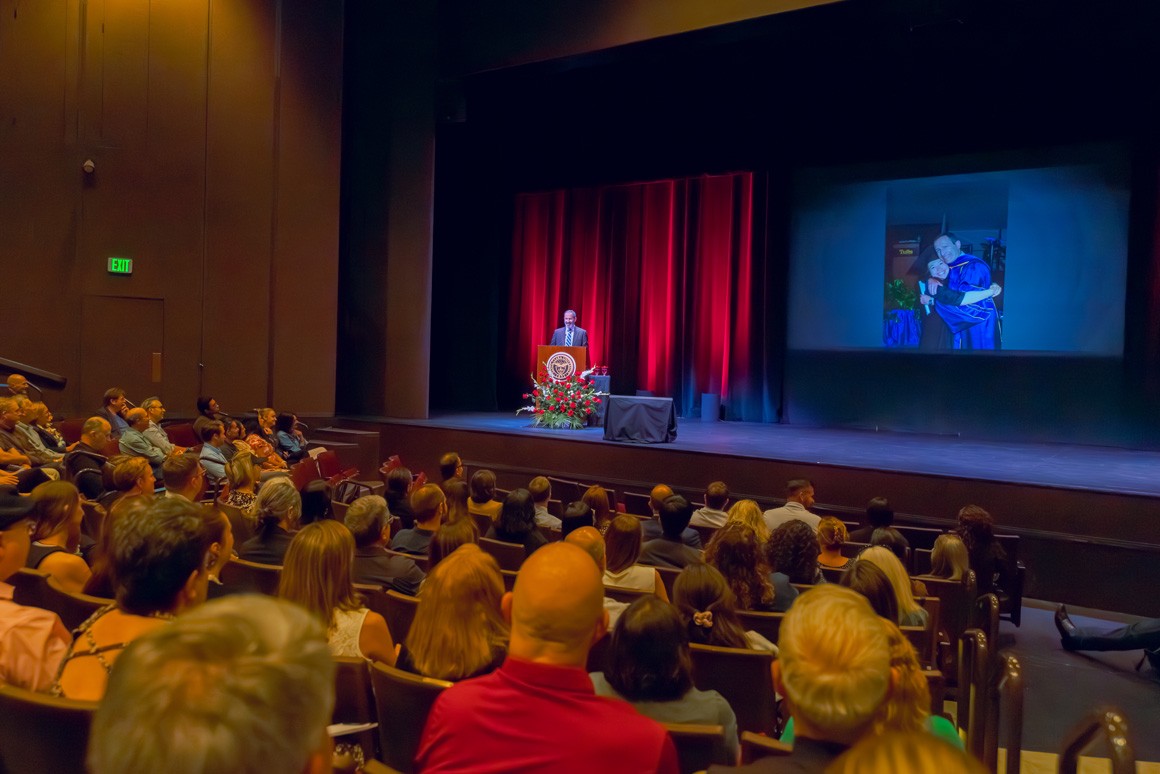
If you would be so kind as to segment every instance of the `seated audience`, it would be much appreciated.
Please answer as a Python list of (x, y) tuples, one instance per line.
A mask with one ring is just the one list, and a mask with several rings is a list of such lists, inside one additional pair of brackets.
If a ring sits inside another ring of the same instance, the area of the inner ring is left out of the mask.
[(720, 528), (729, 520), (729, 515), (725, 510), (729, 503), (730, 493), (725, 483), (717, 481), (710, 484), (706, 489), (704, 497), (704, 506), (693, 513), (690, 524), (696, 526)]
[(673, 495), (666, 499), (660, 509), (659, 518), (662, 529), (661, 537), (643, 543), (639, 564), (652, 566), (679, 569), (701, 560), (701, 552), (689, 547), (682, 542), (682, 535), (688, 527), (692, 513), (692, 507), (682, 495)]
[(124, 389), (118, 388), (111, 388), (104, 393), (102, 400), (102, 407), (94, 414), (110, 424), (110, 437), (114, 439), (119, 438), (120, 434), (130, 426), (124, 417), (124, 412), (129, 408)]
[(898, 530), (890, 527), (876, 529), (871, 536), (870, 545), (884, 547), (891, 551), (900, 561), (906, 562), (909, 545), (907, 540)]
[[(603, 537), (593, 526), (583, 526), (569, 533), (564, 541), (580, 548), (591, 556), (599, 569), (602, 577), (606, 569), (606, 545)], [(608, 628), (613, 629), (623, 611), (628, 608), (628, 604), (604, 595), (604, 607), (609, 617)]]
[(636, 563), (640, 555), (642, 531), (640, 521), (636, 516), (620, 515), (613, 520), (604, 536), (606, 547), (606, 568), (603, 578), (605, 587), (643, 591), (650, 591), (668, 602), (668, 597), (660, 575), (655, 568), (642, 566)]
[[(60, 466), (46, 458), (41, 458), (26, 448), (27, 441), (22, 434), (17, 433), (16, 428), (23, 414), (16, 399), (8, 397), (0, 397), (0, 466), (8, 466), (8, 472), (16, 475), (18, 490), (24, 494), (40, 483), (58, 478), (59, 474), (54, 468)], [(45, 462), (49, 463), (53, 468), (42, 467)]]
[(833, 569), (844, 569), (851, 560), (842, 555), (841, 550), (847, 539), (847, 530), (845, 524), (833, 516), (820, 519), (817, 535), (820, 551), (817, 562), (821, 567)]
[(397, 668), (427, 677), (451, 681), (464, 680), (493, 672), (502, 665), (507, 654), (509, 628), (503, 617), (501, 602), (504, 595), (504, 586), (497, 561), (473, 544), (464, 544), (442, 559), (429, 575), (408, 634), (399, 654)]
[(344, 523), (354, 537), (355, 547), (352, 569), (352, 580), (358, 584), (381, 586), (412, 596), (417, 594), (425, 575), (412, 559), (390, 553), (385, 549), (390, 539), (390, 515), (385, 498), (374, 495), (368, 495), (356, 499), (348, 508), (344, 518)]
[(825, 582), (817, 565), (817, 561), (820, 551), (815, 531), (807, 524), (797, 519), (790, 519), (772, 532), (765, 548), (765, 553), (768, 564), (773, 571), (786, 575), (791, 583), (800, 584), (817, 584)]
[(165, 486), (165, 496), (179, 498), (194, 502), (198, 501), (203, 495), (207, 483), (205, 473), (194, 454), (190, 454), (168, 456), (162, 466), (162, 479)]
[(394, 518), (399, 520), (403, 528), (408, 529), (412, 528), (414, 524), (414, 516), (410, 507), (410, 498), (413, 481), (412, 472), (407, 468), (401, 466), (391, 470), (385, 477), (385, 497), (390, 515)]
[(56, 451), (47, 447), (33, 424), (39, 412), (33, 408), (35, 404), (24, 396), (19, 396), (14, 399), (17, 404), (18, 418), (13, 431), (17, 441), (28, 456), (33, 465), (44, 466), (51, 466), (58, 469), (63, 458), (63, 451)]
[(815, 492), (812, 483), (804, 478), (787, 481), (786, 490), (786, 502), (784, 506), (765, 511), (763, 515), (766, 525), (771, 534), (780, 526), (792, 520), (800, 520), (816, 531), (820, 518), (807, 510), (815, 502), (814, 497)]
[[(470, 521), (475, 525), (475, 520), (469, 512), (470, 489), (468, 484), (459, 480), (451, 480), (441, 486), (447, 502), (447, 512), (444, 518), (444, 523), (447, 524), (464, 520)], [(412, 527), (414, 523), (414, 516), (407, 505)], [(480, 519), (490, 521), (486, 516)], [(404, 523), (403, 528), (410, 528)]]
[(495, 475), (491, 470), (482, 469), (474, 472), (470, 480), (470, 497), (468, 503), (468, 512), (473, 515), (481, 516), (494, 522), (498, 517), (503, 504), (495, 500), (496, 492), (496, 480)]
[(655, 597), (642, 597), (629, 606), (611, 635), (605, 670), (590, 674), (596, 694), (626, 700), (642, 715), (663, 723), (720, 726), (724, 727), (726, 752), (730, 760), (738, 760), (739, 744), (736, 717), (728, 702), (716, 690), (702, 691), (694, 687), (692, 660), (686, 628), (674, 606)]
[(548, 510), (548, 505), (551, 499), (552, 492), (549, 480), (543, 476), (537, 476), (529, 482), (528, 490), (532, 495), (535, 506), (535, 519), (537, 525), (549, 527), (551, 529), (559, 529), (563, 526), (561, 520), (551, 515)]
[(893, 588), (899, 612), (898, 626), (925, 626), (928, 618), (927, 611), (915, 600), (911, 581), (898, 558), (886, 548), (879, 546), (864, 550), (858, 560), (873, 564), (883, 571)]
[(298, 427), (298, 417), (291, 413), (282, 413), (277, 415), (275, 423), (275, 437), (277, 441), (277, 448), (282, 457), (288, 462), (297, 462), (307, 456), (307, 441)]
[[(642, 522), (643, 538), (645, 542), (661, 538), (663, 531), (659, 516), (664, 502), (673, 495), (672, 489), (665, 485), (658, 485), (651, 491), (649, 503), (652, 518)], [(681, 534), (681, 540), (683, 544), (698, 551), (703, 549), (699, 531), (686, 527)]]
[(233, 774), (271, 772), (323, 774), (332, 770), (331, 741), (325, 732), (334, 708), (334, 664), (317, 620), (298, 607), (266, 596), (235, 596), (210, 603), (146, 634), (121, 658), (93, 720), (88, 759), (91, 774)]
[(580, 499), (593, 510), (594, 525), (601, 534), (605, 534), (615, 514), (610, 509), (607, 492), (601, 486), (593, 485), (587, 489)]
[(100, 417), (92, 417), (83, 424), (80, 440), (65, 456), (65, 477), (73, 482), (87, 500), (97, 501), (105, 491), (103, 468), (108, 460), (102, 452), (110, 437), (110, 424)]
[(25, 565), (30, 551), (30, 531), (33, 527), (36, 504), (33, 499), (14, 495), (0, 494), (0, 681), (31, 691), (48, 691), (71, 641), (71, 636), (56, 614), (39, 608), (18, 605), (13, 600), (15, 588), (6, 581)]
[(30, 407), (28, 422), (38, 434), (44, 446), (50, 451), (63, 455), (67, 450), (65, 441), (63, 437), (53, 424), (54, 417), (45, 403), (41, 402), (33, 402)]
[(878, 615), (891, 623), (896, 624), (899, 619), (897, 599), (892, 585), (884, 572), (871, 562), (855, 560), (841, 577), (840, 584), (857, 592), (865, 597)]
[(330, 519), (330, 488), (324, 480), (315, 480), (306, 484), (300, 492), (302, 507), (300, 518), (300, 527), (325, 519)]
[(299, 528), (302, 509), (301, 496), (288, 478), (273, 479), (263, 486), (254, 504), (253, 512), (257, 533), (242, 545), (238, 552), (241, 559), (252, 562), (270, 565), (282, 565), (285, 554), (292, 541), (292, 533)]
[(928, 577), (945, 579), (957, 581), (961, 580), (970, 570), (969, 560), (965, 544), (957, 534), (950, 533), (939, 536), (935, 541), (931, 557), (931, 571)]
[(729, 516), (728, 523), (740, 523), (754, 531), (758, 538), (759, 542), (763, 545), (768, 541), (770, 532), (764, 521), (763, 513), (757, 503), (752, 500), (742, 500), (734, 504), (728, 512)]
[[(503, 613), (511, 628), (509, 656), (495, 673), (459, 683), (440, 694), (429, 715), (414, 763), (417, 774), (437, 774), (442, 772), (522, 769), (526, 771), (588, 771), (609, 770), (674, 774), (679, 770), (674, 746), (662, 726), (640, 715), (627, 704), (597, 697), (584, 667), (590, 647), (606, 631), (600, 576), (590, 557), (574, 546), (555, 542), (536, 552), (522, 567), (513, 593), (503, 595)], [(504, 766), (515, 754), (519, 766)]]
[[(456, 521), (451, 521), (440, 527), (432, 538), (428, 549), (427, 560), (427, 571), (428, 575), (441, 561), (461, 546), (467, 544), (478, 544), (480, 536), (474, 520), (467, 518)], [(467, 486), (462, 482), (453, 482), (453, 485)]]
[(213, 483), (226, 478), (225, 467), (229, 460), (224, 452), (224, 448), (227, 444), (225, 436), (223, 423), (216, 421), (207, 421), (200, 426), (199, 437), (202, 443), (199, 461)]
[(734, 596), (722, 574), (714, 567), (705, 563), (697, 563), (684, 569), (675, 581), (673, 600), (691, 642), (711, 646), (772, 651), (776, 651), (776, 646), (758, 632), (745, 630), (737, 615)]
[(977, 590), (979, 595), (990, 593), (1004, 587), (1011, 572), (1005, 550), (994, 538), (994, 521), (988, 512), (977, 506), (969, 505), (962, 508), (958, 514), (959, 526), (956, 531), (961, 538), (968, 552), (970, 567), (976, 574)]
[[(868, 526), (855, 530), (849, 534), (849, 542), (870, 543), (874, 530), (893, 526), (894, 513), (885, 498), (878, 497), (870, 500), (865, 510)], [(903, 543), (909, 548), (909, 542)]]
[(452, 480), (463, 480), (464, 474), (464, 468), (460, 456), (454, 452), (448, 452), (440, 457), (439, 464), (441, 479), (441, 483), (444, 484)]
[(256, 459), (250, 452), (239, 452), (234, 457), (225, 467), (226, 478), (230, 488), (225, 503), (246, 512), (251, 511), (256, 500), (256, 488), (261, 475), (261, 470)]
[(131, 510), (112, 523), (108, 557), (116, 588), (116, 602), (88, 618), (62, 663), (55, 688), (59, 696), (98, 702), (122, 650), (136, 638), (169, 622), (173, 616), (206, 600), (209, 578), (227, 558), (232, 544), (227, 520), (210, 509), (175, 498), (164, 498)]
[(582, 501), (575, 501), (565, 509), (561, 523), (561, 529), (562, 539), (566, 539), (571, 532), (586, 526), (593, 527), (595, 522), (592, 508)]
[(935, 771), (939, 774), (986, 774), (987, 769), (962, 749), (961, 742), (957, 746), (927, 733), (890, 731), (882, 734), (869, 734), (842, 755), (826, 770), (828, 774), (880, 774), (885, 771), (894, 774), (928, 774)]
[(733, 594), (735, 602), (739, 609), (766, 612), (773, 612), (775, 608), (775, 591), (769, 579), (770, 569), (766, 563), (755, 533), (741, 525), (730, 524), (716, 532), (705, 552), (705, 562), (716, 568), (726, 580)]
[(119, 439), (119, 448), (123, 454), (146, 459), (154, 469), (155, 474), (159, 474), (166, 455), (161, 449), (155, 446), (150, 438), (144, 434), (149, 428), (149, 422), (148, 414), (143, 408), (134, 408), (126, 412), (125, 418), (128, 426), (122, 433)]
[(484, 537), (488, 539), (523, 545), (527, 556), (531, 556), (536, 550), (549, 543), (535, 522), (534, 504), (528, 490), (520, 488), (509, 493), (502, 504), (500, 513)]
[(26, 566), (48, 572), (65, 590), (80, 593), (91, 575), (90, 567), (80, 555), (81, 527), (84, 514), (78, 490), (72, 483), (61, 481), (54, 481), (41, 484), (32, 491), (31, 499), (36, 505), (36, 522)]
[(434, 484), (426, 484), (411, 495), (411, 507), (415, 517), (415, 524), (413, 528), (400, 530), (391, 541), (391, 550), (403, 553), (422, 556), (427, 553), (431, 539), (444, 519), (447, 509), (445, 496), (440, 487)]
[[(883, 625), (862, 596), (834, 584), (825, 584), (803, 594), (781, 624), (779, 639), (779, 657), (773, 666), (773, 678), (777, 693), (783, 697), (796, 726), (795, 744), (791, 756), (765, 758), (733, 770), (739, 772), (821, 772), (847, 748), (872, 732), (877, 711), (890, 692), (892, 681), (889, 642)], [(730, 770), (716, 766), (709, 768), (711, 774)]]
[(303, 527), (293, 538), (285, 554), (278, 590), (279, 597), (302, 606), (323, 623), (332, 655), (339, 657), (359, 657), (394, 665), (396, 660), (395, 646), (384, 618), (366, 607), (353, 586), (351, 568), (355, 545), (352, 535), (344, 525), (331, 520), (323, 520)]
[(165, 416), (166, 410), (158, 397), (150, 397), (142, 402), (141, 408), (145, 410), (149, 420), (147, 428), (143, 431), (144, 435), (154, 447), (160, 450), (164, 456), (185, 453), (185, 448), (173, 444), (161, 423)]

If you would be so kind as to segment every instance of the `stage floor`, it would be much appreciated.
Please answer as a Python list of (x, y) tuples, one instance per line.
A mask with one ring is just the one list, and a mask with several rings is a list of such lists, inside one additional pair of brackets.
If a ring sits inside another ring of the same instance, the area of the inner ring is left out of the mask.
[[(671, 444), (631, 446), (641, 450), (660, 449), (921, 475), (1152, 497), (1160, 497), (1160, 453), (1109, 447), (1059, 444), (992, 442), (955, 436), (835, 429), (759, 423), (678, 420), (678, 438)], [(506, 434), (528, 435), (585, 443), (604, 444), (602, 428), (588, 428), (577, 431), (534, 428), (525, 415), (480, 412), (439, 414), (425, 420), (386, 420), (390, 422)]]

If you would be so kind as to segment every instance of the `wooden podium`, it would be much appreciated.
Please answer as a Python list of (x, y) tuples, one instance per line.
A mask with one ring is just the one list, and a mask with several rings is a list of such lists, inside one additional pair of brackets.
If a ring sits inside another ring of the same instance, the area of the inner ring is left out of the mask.
[[(587, 347), (568, 346), (539, 345), (537, 353), (537, 371), (544, 370), (548, 372), (550, 378), (566, 378), (569, 374), (564, 372), (571, 367), (568, 358), (576, 364), (573, 373), (578, 375), (587, 369)], [(562, 355), (567, 357), (558, 357)]]

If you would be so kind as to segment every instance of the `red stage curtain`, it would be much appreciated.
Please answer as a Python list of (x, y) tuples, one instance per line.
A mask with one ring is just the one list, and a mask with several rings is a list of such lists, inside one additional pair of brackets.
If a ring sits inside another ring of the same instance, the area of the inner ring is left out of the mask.
[(517, 374), (533, 373), (535, 346), (547, 342), (568, 307), (577, 311), (578, 325), (588, 331), (593, 364), (609, 365), (616, 394), (645, 389), (674, 398), (681, 416), (699, 416), (702, 392), (720, 394), (727, 418), (775, 422), (778, 392), (768, 375), (767, 269), (764, 252), (766, 179), (751, 172), (624, 185), (523, 194), (516, 201), (506, 366)]

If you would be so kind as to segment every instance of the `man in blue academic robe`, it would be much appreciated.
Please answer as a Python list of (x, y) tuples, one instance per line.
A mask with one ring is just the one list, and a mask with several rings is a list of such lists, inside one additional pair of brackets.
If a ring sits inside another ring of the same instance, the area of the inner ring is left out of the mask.
[[(957, 306), (936, 305), (937, 312), (947, 324), (954, 336), (954, 349), (994, 350), (999, 348), (1001, 337), (997, 308), (992, 298), (986, 298), (976, 303)], [(982, 259), (962, 252), (960, 241), (952, 232), (938, 236), (934, 243), (934, 248), (949, 270), (947, 283), (950, 290), (958, 292), (986, 291), (992, 286), (990, 268)]]

